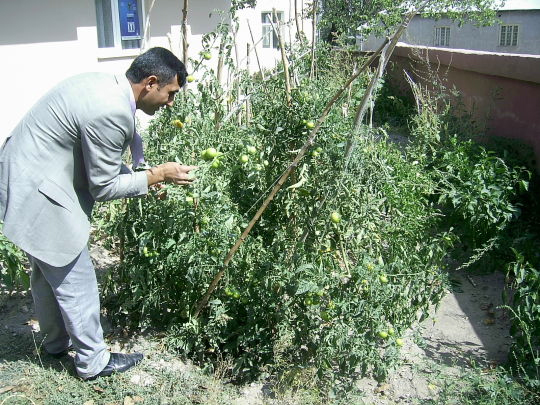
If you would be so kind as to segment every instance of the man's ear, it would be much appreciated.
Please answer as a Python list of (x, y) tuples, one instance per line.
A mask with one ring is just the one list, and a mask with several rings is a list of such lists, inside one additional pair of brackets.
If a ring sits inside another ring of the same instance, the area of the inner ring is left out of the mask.
[(153, 86), (157, 86), (158, 85), (158, 81), (157, 76), (153, 75), (151, 75), (145, 79), (145, 87), (147, 91), (151, 89)]

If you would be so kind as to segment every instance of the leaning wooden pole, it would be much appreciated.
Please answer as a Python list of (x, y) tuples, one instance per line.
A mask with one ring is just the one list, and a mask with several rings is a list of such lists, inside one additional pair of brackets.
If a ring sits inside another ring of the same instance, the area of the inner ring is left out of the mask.
[(384, 72), (389, 59), (393, 52), (402, 34), (418, 11), (416, 10), (409, 13), (388, 42), (385, 45), (381, 51), (378, 65), (376, 71), (372, 77), (356, 112), (354, 128), (352, 136), (348, 139), (345, 152), (345, 165), (347, 165), (354, 148), (354, 140), (355, 134), (359, 133), (361, 129), (361, 125), (367, 109), (369, 101), (372, 97), (374, 89), (381, 78)]
[(202, 310), (206, 305), (212, 293), (225, 273), (228, 265), (237, 251), (246, 239), (254, 225), (262, 215), (288, 178), (292, 174), (307, 151), (314, 143), (317, 134), (323, 122), (325, 121), (328, 114), (334, 105), (353, 82), (373, 62), (382, 48), (382, 47), (370, 57), (358, 71), (354, 73), (342, 87), (326, 105), (320, 117), (316, 123), (307, 140), (298, 153), (296, 157), (279, 179), (259, 209), (249, 223), (239, 238), (229, 251), (224, 260), (223, 267), (214, 277), (202, 299), (197, 303), (193, 315), (196, 319)]
[(247, 23), (251, 38), (254, 51), (256, 57), (257, 63), (262, 80), (264, 80), (265, 79), (264, 72), (261, 65), (257, 49), (257, 45), (255, 42), (252, 30), (250, 24), (249, 20), (248, 18)]
[[(224, 56), (225, 49), (226, 35), (224, 34), (221, 38), (220, 46), (219, 47), (218, 60), (216, 78), (219, 87), (221, 85), (224, 65), (224, 61), (225, 55)], [(216, 130), (220, 128), (221, 124), (221, 119), (222, 117), (221, 110), (217, 107), (214, 116), (214, 125)], [(222, 100), (220, 96), (219, 104), (222, 105)]]
[(284, 42), (281, 33), (281, 25), (280, 21), (278, 21), (276, 12), (275, 7), (272, 11), (272, 19), (276, 19), (275, 20), (277, 24), (277, 29), (272, 22), (272, 26), (277, 36), (280, 48), (282, 61), (284, 68), (284, 73), (286, 92), (286, 96), (287, 104), (290, 105), (292, 101), (290, 80), (289, 65), (285, 50)]
[[(182, 44), (183, 58), (183, 62), (187, 70), (188, 58), (188, 49), (189, 45), (187, 37), (187, 18), (188, 12), (189, 0), (184, 0), (184, 3), (182, 13), (183, 17), (182, 18)], [(184, 86), (184, 91), (187, 91), (187, 86)]]
[(311, 62), (310, 75), (310, 79), (313, 79), (315, 75), (315, 59), (316, 37), (316, 27), (317, 5), (317, 0), (313, 0), (312, 21), (312, 33), (311, 56)]
[(298, 15), (298, 11), (297, 2), (299, 0), (293, 0), (294, 2), (294, 9), (295, 21), (297, 32), (297, 40), (302, 41), (301, 29), (300, 27)]

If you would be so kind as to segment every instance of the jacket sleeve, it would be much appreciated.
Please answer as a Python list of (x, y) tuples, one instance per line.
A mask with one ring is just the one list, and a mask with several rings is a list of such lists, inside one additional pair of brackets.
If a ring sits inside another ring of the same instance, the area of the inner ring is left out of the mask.
[(97, 201), (105, 201), (129, 197), (133, 197), (146, 194), (148, 190), (147, 176), (144, 171), (140, 172), (125, 173), (122, 169), (122, 156), (126, 142), (132, 135), (128, 133), (133, 130), (133, 124), (128, 120), (133, 119), (125, 114), (112, 112), (109, 114), (100, 116), (88, 121), (81, 130), (81, 146), (91, 195)]

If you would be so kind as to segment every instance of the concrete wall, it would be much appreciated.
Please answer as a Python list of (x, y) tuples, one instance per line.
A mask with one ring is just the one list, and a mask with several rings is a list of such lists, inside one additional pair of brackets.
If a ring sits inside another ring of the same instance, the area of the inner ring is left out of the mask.
[[(482, 51), (527, 54), (540, 54), (540, 10), (513, 10), (498, 12), (498, 16), (503, 24), (519, 25), (518, 46), (499, 46), (500, 32), (500, 24), (486, 27), (478, 27), (472, 24), (468, 23), (460, 27), (448, 18), (444, 18), (437, 20), (415, 16), (401, 40), (412, 45), (435, 46), (435, 27), (450, 27), (450, 39), (449, 48), (477, 50)], [(362, 51), (375, 50), (380, 44), (382, 40), (371, 36), (364, 41), (358, 40), (358, 45)]]
[[(31, 106), (49, 89), (64, 78), (81, 72), (90, 71), (124, 72), (134, 58), (140, 53), (140, 49), (116, 50), (98, 48), (95, 8), (95, 0), (0, 0), (0, 74), (4, 79), (4, 96), (0, 101), (2, 116), (0, 123), (0, 144), (8, 136), (12, 129)], [(180, 57), (182, 52), (181, 42), (182, 0), (157, 0), (150, 14), (150, 37), (147, 47), (160, 46), (169, 48)], [(201, 41), (203, 35), (214, 30), (224, 17), (217, 10), (229, 11), (230, 0), (191, 0), (188, 12), (189, 57), (197, 57), (202, 48)], [(262, 35), (260, 11), (270, 11), (273, 7), (285, 13), (285, 20), (289, 19), (293, 8), (291, 0), (259, 0), (256, 10), (241, 10), (238, 15), (241, 27), (237, 37), (240, 59), (244, 59), (247, 42), (251, 42), (246, 20), (250, 19), (256, 42)], [(265, 49), (259, 44), (258, 49), (262, 63), (266, 67), (273, 67), (279, 57), (279, 52), (273, 49)], [(150, 117), (138, 111), (137, 116), (144, 127)], [(257, 70), (255, 55), (251, 54), (250, 71)], [(310, 39), (310, 22), (303, 22)], [(152, 1), (144, 0), (146, 14)], [(207, 64), (214, 67), (217, 58), (213, 58)], [(298, 4), (308, 4), (306, 0), (299, 0)], [(146, 21), (145, 14), (142, 24)]]
[[(390, 66), (393, 79), (406, 88), (403, 69), (414, 77), (416, 81), (426, 83), (426, 71), (436, 72), (447, 88), (454, 88), (459, 91), (462, 100), (469, 111), (473, 112), (478, 122), (486, 126), (486, 136), (497, 136), (509, 139), (519, 140), (529, 147), (536, 157), (533, 163), (540, 171), (540, 55), (515, 55), (421, 47), (417, 47), (401, 43), (395, 50)], [(479, 134), (471, 134), (472, 138)]]

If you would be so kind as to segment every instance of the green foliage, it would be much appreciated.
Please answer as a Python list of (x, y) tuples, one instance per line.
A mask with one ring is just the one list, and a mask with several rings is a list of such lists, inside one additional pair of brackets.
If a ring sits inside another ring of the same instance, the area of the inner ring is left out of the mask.
[(520, 215), (518, 196), (528, 189), (530, 174), (525, 168), (518, 166), (508, 166), (503, 159), (488, 151), (471, 139), (475, 136), (474, 127), (466, 116), (457, 119), (450, 115), (451, 103), (446, 99), (440, 98), (435, 101), (426, 93), (416, 88), (416, 94), (420, 111), (411, 121), (411, 142), (407, 149), (408, 155), (425, 168), (436, 185), (432, 196), (444, 214), (443, 224), (447, 228), (452, 228), (462, 245), (476, 252), (467, 265), (471, 264), (492, 249), (510, 223)]
[[(344, 149), (352, 127), (355, 99), (344, 98), (328, 117), (318, 139), (237, 252), (203, 314), (197, 320), (191, 317), (192, 308), (202, 297), (230, 249), (261, 204), (262, 200), (309, 136), (304, 120), (315, 120), (346, 77), (344, 66), (335, 60), (330, 65), (320, 64), (318, 78), (307, 81), (308, 63), (299, 63), (300, 86), (294, 91), (292, 105), (285, 103), (284, 83), (280, 74), (262, 83), (259, 79), (243, 78), (238, 88), (250, 94), (251, 121), (246, 122), (245, 111), (226, 120), (231, 105), (225, 103), (229, 98), (208, 70), (196, 93), (188, 91), (179, 95), (174, 107), (161, 113), (153, 122), (146, 137), (146, 154), (150, 163), (175, 160), (199, 166), (196, 183), (191, 190), (172, 186), (154, 190), (144, 198), (112, 203), (102, 226), (123, 247), (123, 262), (105, 284), (106, 304), (114, 313), (123, 312), (131, 323), (161, 325), (169, 328), (169, 345), (210, 368), (220, 359), (232, 358), (231, 375), (236, 378), (251, 378), (263, 374), (292, 385), (315, 380), (339, 390), (348, 385), (357, 373), (371, 373), (382, 379), (399, 358), (397, 338), (443, 296), (446, 280), (441, 270), (450, 238), (443, 232), (434, 232), (439, 214), (428, 199), (436, 184), (379, 131), (364, 130), (345, 172)], [(221, 153), (216, 158), (204, 161), (200, 152), (212, 147)], [(363, 92), (362, 79), (351, 88), (352, 95)], [(339, 224), (329, 220), (333, 211), (342, 215)], [(176, 118), (187, 124), (180, 129), (170, 124)]]
[(489, 371), (474, 369), (456, 378), (447, 377), (440, 381), (441, 385), (437, 390), (436, 399), (429, 399), (418, 401), (422, 405), (434, 404), (440, 405), (447, 404), (480, 405), (488, 405), (511, 404), (530, 405), (537, 404), (540, 399), (537, 391), (530, 390), (527, 386), (516, 381), (515, 377), (499, 369)]
[(29, 277), (25, 270), (24, 263), (25, 259), (24, 254), (3, 235), (0, 227), (0, 275), (2, 283), (10, 290), (13, 290), (19, 288), (29, 288)]
[(513, 323), (510, 331), (514, 339), (511, 355), (513, 365), (522, 370), (528, 375), (536, 380), (536, 389), (540, 389), (540, 272), (529, 263), (521, 253), (513, 249), (516, 260), (508, 266), (508, 275), (511, 281), (510, 287), (513, 293), (510, 301), (511, 307), (507, 307), (512, 315)]
[[(293, 90), (291, 103), (287, 104), (283, 76), (269, 72), (266, 81), (237, 72), (235, 85), (226, 90), (217, 81), (215, 72), (200, 66), (198, 90), (182, 92), (171, 109), (163, 110), (151, 125), (146, 136), (146, 157), (151, 165), (170, 160), (198, 166), (196, 184), (188, 189), (172, 186), (156, 187), (144, 198), (109, 203), (101, 214), (100, 230), (119, 251), (123, 262), (104, 282), (105, 303), (112, 314), (122, 314), (128, 324), (157, 326), (168, 329), (168, 345), (211, 370), (224, 359), (232, 364), (226, 373), (237, 381), (263, 375), (279, 384), (301, 387), (308, 382), (325, 392), (349, 389), (356, 376), (369, 373), (382, 380), (399, 359), (400, 337), (414, 322), (427, 316), (428, 308), (442, 299), (447, 281), (443, 271), (450, 249), (457, 240), (472, 240), (475, 250), (498, 234), (518, 213), (513, 201), (521, 184), (526, 185), (526, 172), (508, 167), (502, 160), (454, 134), (445, 116), (425, 106), (411, 123), (412, 142), (405, 150), (387, 139), (385, 130), (362, 127), (360, 132), (353, 129), (355, 107), (362, 98), (368, 77), (361, 77), (329, 113), (313, 145), (237, 251), (203, 313), (197, 318), (192, 317), (194, 307), (201, 300), (230, 250), (309, 136), (308, 121), (315, 121), (353, 69), (349, 55), (318, 48), (317, 77), (309, 79), (309, 60), (296, 57), (298, 49), (287, 49), (292, 53), (299, 85)], [(344, 152), (350, 136), (357, 133), (350, 159), (345, 163)], [(209, 147), (217, 151), (215, 158), (207, 154)]]
[(353, 36), (359, 34), (365, 37), (372, 34), (378, 36), (387, 35), (402, 21), (404, 13), (423, 7), (421, 14), (426, 17), (436, 18), (447, 17), (459, 22), (472, 21), (479, 25), (492, 25), (495, 21), (495, 11), (501, 4), (502, 0), (418, 0), (403, 2), (404, 1), (384, 0), (369, 1), (359, 0), (335, 0), (324, 2), (320, 25), (328, 34), (329, 39), (344, 36)]

